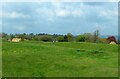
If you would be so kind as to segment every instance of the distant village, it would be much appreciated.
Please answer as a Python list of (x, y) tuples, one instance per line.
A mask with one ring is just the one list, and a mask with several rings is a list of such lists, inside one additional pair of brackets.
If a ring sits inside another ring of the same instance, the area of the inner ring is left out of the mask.
[(14, 34), (0, 33), (0, 37), (2, 40), (3, 41), (15, 42), (26, 41), (36, 41), (51, 42), (87, 42), (96, 43), (111, 44), (117, 44), (119, 43), (118, 40), (116, 40), (115, 36), (109, 36), (106, 38), (102, 38), (98, 35), (101, 35), (99, 34), (99, 30), (97, 30), (93, 33), (87, 33), (79, 35), (77, 35), (75, 36), (70, 33), (65, 34), (67, 35), (53, 34), (54, 35), (50, 34), (44, 34), (46, 33), (32, 34), (34, 33), (26, 34), (27, 33), (19, 34)]

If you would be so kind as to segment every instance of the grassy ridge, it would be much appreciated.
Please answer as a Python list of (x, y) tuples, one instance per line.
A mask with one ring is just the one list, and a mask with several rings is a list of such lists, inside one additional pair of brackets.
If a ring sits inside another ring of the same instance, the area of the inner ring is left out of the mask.
[(2, 47), (3, 55), (3, 76), (6, 77), (14, 76), (15, 77), (19, 76), (20, 77), (34, 77), (38, 76), (45, 77), (53, 77), (51, 76), (58, 77), (65, 77), (63, 76), (70, 77), (87, 77), (91, 76), (95, 77), (104, 76), (114, 77), (117, 76), (118, 72), (118, 61), (117, 63), (118, 57), (118, 46), (116, 45), (101, 44), (89, 43), (80, 43), (74, 42), (70, 43), (66, 42), (59, 43), (43, 42), (39, 42), (35, 41), (31, 42), (27, 41), (29, 42), (12, 43), (10, 42), (3, 42), (3, 49)]

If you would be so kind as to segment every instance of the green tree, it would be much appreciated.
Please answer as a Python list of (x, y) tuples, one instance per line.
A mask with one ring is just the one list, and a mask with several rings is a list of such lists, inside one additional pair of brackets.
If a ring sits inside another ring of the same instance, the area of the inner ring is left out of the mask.
[(51, 36), (49, 35), (43, 35), (39, 36), (39, 38), (40, 40), (45, 42), (49, 42), (53, 41)]
[(93, 42), (93, 38), (94, 36), (90, 33), (86, 33), (84, 34), (85, 38), (85, 41), (88, 42)]
[(68, 42), (72, 42), (73, 40), (73, 35), (70, 33), (68, 33), (67, 36)]
[(3, 41), (7, 41), (9, 39), (9, 35), (5, 33), (2, 33), (2, 39)]
[(68, 38), (66, 34), (64, 37), (64, 41), (67, 42), (68, 42)]
[(25, 41), (24, 40), (26, 36), (23, 34), (19, 34), (19, 38), (21, 38), (21, 41)]
[(31, 32), (29, 35), (30, 40), (32, 40), (34, 36), (33, 32), (32, 34)]
[(95, 30), (94, 34), (93, 41), (94, 42), (96, 43), (99, 38), (99, 30)]
[(11, 40), (16, 37), (15, 36), (14, 34), (10, 34), (10, 40)]
[(58, 36), (57, 39), (59, 42), (64, 42), (64, 36)]
[(77, 42), (85, 42), (85, 36), (83, 35), (78, 35), (76, 39)]

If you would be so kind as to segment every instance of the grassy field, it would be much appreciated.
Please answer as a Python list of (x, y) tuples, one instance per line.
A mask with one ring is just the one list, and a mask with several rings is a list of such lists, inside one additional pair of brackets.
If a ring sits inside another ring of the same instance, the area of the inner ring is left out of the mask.
[(81, 43), (73, 42), (69, 43), (65, 42), (58, 43), (42, 42), (33, 41), (29, 41), (27, 42), (18, 42), (20, 43), (4, 42), (2, 44), (3, 64), (3, 77), (46, 77), (114, 77), (118, 76), (118, 46), (116, 45), (101, 44), (89, 43)]

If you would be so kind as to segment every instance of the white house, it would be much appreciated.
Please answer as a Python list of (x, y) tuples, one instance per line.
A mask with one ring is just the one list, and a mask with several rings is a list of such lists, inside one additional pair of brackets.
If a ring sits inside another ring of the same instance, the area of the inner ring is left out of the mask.
[(108, 44), (116, 44), (116, 42), (112, 41)]
[(14, 38), (13, 37), (12, 42), (20, 42), (21, 40), (21, 38)]

